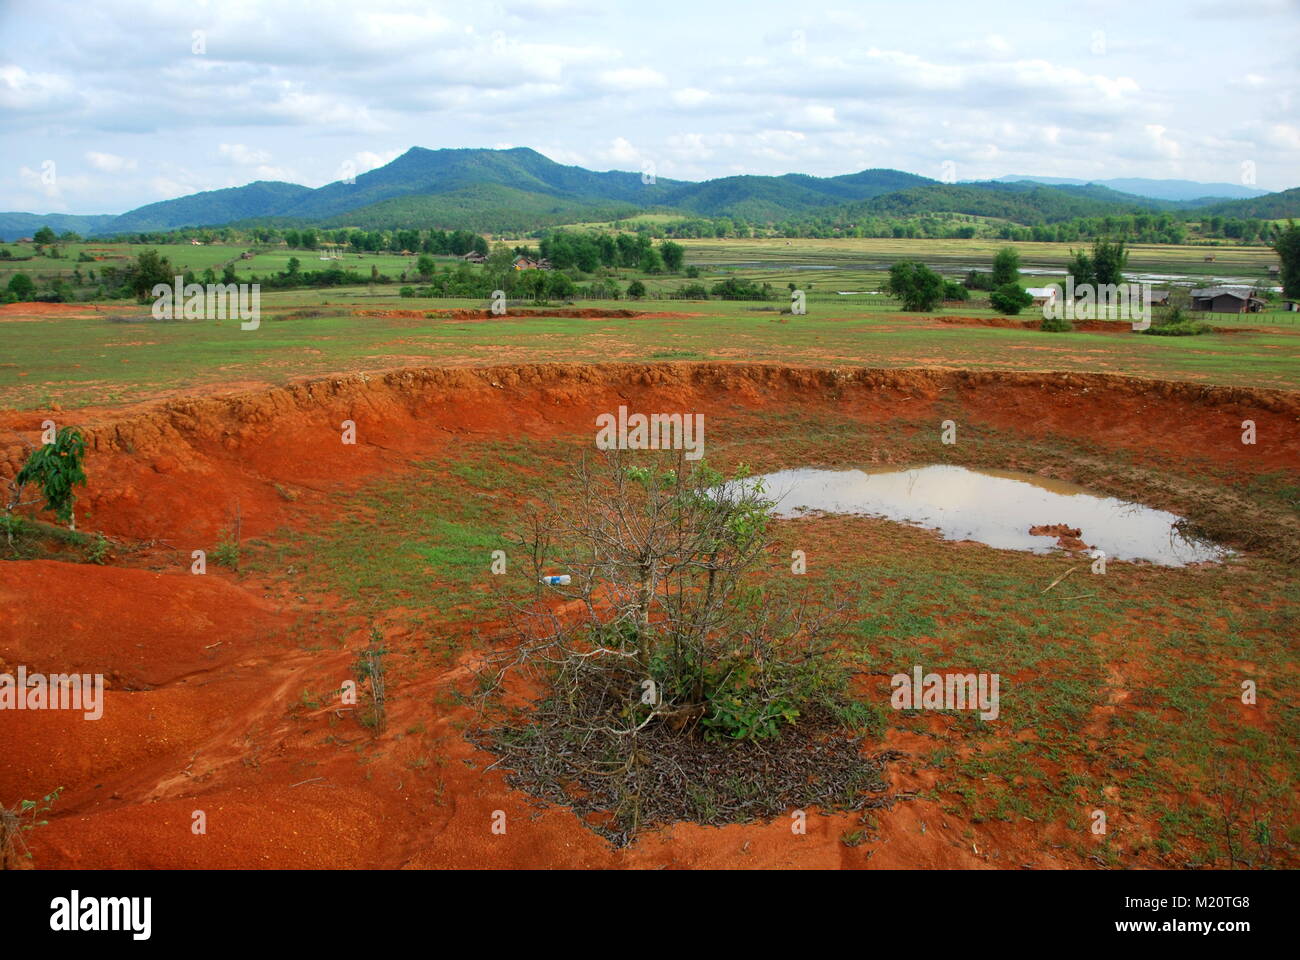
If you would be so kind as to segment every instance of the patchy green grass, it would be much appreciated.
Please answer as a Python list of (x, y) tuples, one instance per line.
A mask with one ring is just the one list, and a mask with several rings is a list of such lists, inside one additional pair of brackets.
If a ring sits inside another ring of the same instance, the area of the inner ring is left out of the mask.
[[(967, 823), (1010, 824), (1039, 833), (1089, 865), (1256, 866), (1294, 864), (1300, 844), (1295, 786), (1300, 776), (1293, 731), (1300, 729), (1300, 687), (1294, 647), (1300, 600), (1296, 567), (1253, 554), (1227, 565), (1176, 569), (1111, 561), (1104, 576), (1091, 574), (1086, 562), (1071, 579), (1046, 589), (1079, 560), (943, 542), (928, 531), (865, 517), (811, 516), (781, 523), (764, 590), (775, 596), (811, 584), (850, 601), (841, 650), (860, 677), (859, 696), (884, 744), (907, 736), (913, 764), (938, 778), (926, 792)], [(474, 630), (501, 611), (489, 570), (492, 549), (512, 550), (504, 534), (516, 528), (526, 503), (562, 480), (564, 464), (579, 451), (577, 441), (521, 440), (464, 443), (453, 462), (430, 462), (338, 498), (336, 519), (306, 532), (283, 531), (248, 553), (259, 571), (294, 569), (294, 590), (337, 596), (348, 610), (423, 625), (447, 656)], [(896, 462), (956, 462), (995, 467), (1024, 456), (1116, 496), (1142, 489), (1159, 471), (1173, 491), (1223, 479), (1193, 463), (1160, 466), (1066, 441), (1028, 445), (1022, 438), (971, 430), (956, 449), (905, 422), (874, 426), (869, 441), (849, 418), (795, 412), (736, 416), (716, 430), (715, 467), (746, 461), (761, 471), (802, 464), (857, 466), (876, 456)], [(968, 711), (892, 711), (888, 678), (918, 665), (929, 671), (989, 672), (1000, 675), (1000, 717), (989, 722)], [(1294, 510), (1293, 478), (1280, 474), (1256, 478), (1244, 491), (1260, 511)], [(788, 556), (796, 548), (808, 554), (808, 576), (791, 576)], [(1259, 705), (1240, 703), (1242, 680), (1258, 684)], [(1108, 833), (1100, 838), (1090, 831), (1096, 809), (1107, 813)]]

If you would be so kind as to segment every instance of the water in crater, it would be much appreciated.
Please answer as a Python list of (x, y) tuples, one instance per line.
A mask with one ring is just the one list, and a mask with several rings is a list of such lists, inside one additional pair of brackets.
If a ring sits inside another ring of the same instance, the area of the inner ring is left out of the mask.
[(1046, 553), (1058, 548), (1057, 534), (1030, 534), (1030, 528), (1061, 525), (1079, 531), (1072, 546), (1102, 550), (1108, 559), (1149, 562), (1167, 566), (1219, 561), (1231, 554), (1226, 548), (1182, 535), (1176, 514), (1115, 498), (1096, 495), (1076, 485), (1015, 471), (976, 469), (950, 465), (935, 465), (909, 468), (890, 466), (848, 470), (804, 468), (785, 470), (762, 476), (766, 496), (776, 502), (775, 515), (794, 518), (808, 512), (868, 515), (935, 529), (947, 540), (972, 540), (997, 548)]

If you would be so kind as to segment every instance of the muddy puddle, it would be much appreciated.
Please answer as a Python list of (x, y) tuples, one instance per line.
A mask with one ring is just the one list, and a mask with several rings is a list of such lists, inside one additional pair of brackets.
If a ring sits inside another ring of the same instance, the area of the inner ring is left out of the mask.
[(1143, 561), (1168, 566), (1223, 560), (1231, 552), (1214, 544), (1187, 539), (1178, 532), (1178, 515), (1114, 498), (1096, 495), (1079, 486), (1012, 471), (970, 469), (946, 464), (908, 468), (892, 467), (844, 470), (800, 468), (763, 475), (766, 495), (776, 501), (775, 515), (789, 518), (819, 512), (876, 516), (937, 530), (947, 540), (973, 540), (992, 547), (1046, 553), (1058, 548), (1103, 550), (1108, 559)]

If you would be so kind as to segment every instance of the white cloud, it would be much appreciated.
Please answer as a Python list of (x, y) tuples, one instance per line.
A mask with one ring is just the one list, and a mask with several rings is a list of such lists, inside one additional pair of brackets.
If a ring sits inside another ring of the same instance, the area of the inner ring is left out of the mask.
[(95, 151), (89, 151), (84, 155), (91, 166), (100, 171), (111, 173), (118, 173), (135, 170), (137, 166), (137, 161), (119, 156), (115, 154)]
[(684, 108), (690, 108), (699, 106), (714, 98), (713, 94), (705, 90), (692, 87), (686, 87), (674, 91), (671, 95), (673, 102), (677, 105)]
[(617, 137), (611, 143), (608, 149), (603, 152), (602, 157), (610, 163), (633, 165), (640, 162), (641, 154), (628, 140), (622, 137)]
[(75, 83), (70, 77), (56, 74), (30, 72), (16, 64), (0, 65), (0, 109), (17, 112), (30, 112), (43, 111), (65, 106), (74, 99)]
[(1149, 138), (1152, 146), (1158, 155), (1170, 160), (1179, 159), (1182, 155), (1182, 149), (1179, 143), (1166, 135), (1167, 131), (1164, 126), (1156, 124), (1149, 124), (1144, 127), (1145, 132)]
[[(1243, 157), (1257, 162), (1262, 187), (1293, 186), (1298, 143), (1291, 52), (1300, 38), (1293, 2), (1222, 0), (1211, 9), (1234, 17), (1243, 35), (1268, 36), (1226, 80), (1199, 61), (1208, 21), (1170, 17), (1156, 5), (1128, 7), (1120, 22), (1100, 8), (1046, 7), (1029, 18), (956, 2), (922, 18), (908, 5), (795, 9), (780, 0), (751, 0), (743, 19), (696, 0), (671, 0), (609, 13), (598, 0), (497, 0), (488, 4), (386, 0), (322, 7), (304, 0), (228, 0), (195, 7), (140, 0), (103, 0), (90, 7), (67, 0), (0, 6), (0, 30), (9, 42), (0, 61), (3, 167), (39, 171), (46, 157), (91, 176), (81, 194), (62, 176), (56, 187), (10, 174), (8, 190), (26, 203), (65, 202), (78, 212), (117, 212), (156, 199), (265, 177), (318, 185), (337, 179), (345, 161), (361, 174), (411, 147), (531, 146), (562, 162), (634, 170), (651, 158), (662, 176), (698, 179), (736, 172), (838, 174), (874, 165), (935, 175), (945, 159), (973, 178), (1018, 173), (1070, 176), (1167, 176), (1177, 164), (1199, 179), (1230, 179)], [(207, 30), (207, 54), (190, 54), (190, 33)], [(1096, 28), (1107, 31), (1104, 52), (1090, 47)]]
[(394, 149), (380, 153), (369, 151), (362, 151), (355, 154), (352, 158), (356, 164), (358, 173), (363, 173), (387, 164), (405, 152), (403, 149)]
[(251, 148), (243, 144), (237, 144), (221, 143), (217, 149), (222, 156), (228, 157), (233, 163), (244, 166), (264, 165), (270, 161), (271, 156), (267, 151)]
[(660, 88), (668, 86), (667, 78), (661, 73), (651, 68), (642, 67), (640, 68), (627, 68), (604, 71), (599, 76), (600, 83), (605, 87), (618, 91), (634, 91)]

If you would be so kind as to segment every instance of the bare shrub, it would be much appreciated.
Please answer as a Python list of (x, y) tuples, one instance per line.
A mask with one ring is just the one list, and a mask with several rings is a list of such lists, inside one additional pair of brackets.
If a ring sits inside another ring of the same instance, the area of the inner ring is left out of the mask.
[[(504, 644), (480, 672), (482, 704), (494, 724), (480, 740), (500, 752), (519, 786), (594, 814), (594, 825), (616, 840), (627, 841), (641, 824), (686, 818), (715, 822), (769, 815), (804, 804), (866, 805), (861, 793), (882, 791), (881, 760), (867, 761), (846, 728), (871, 726), (872, 712), (847, 697), (847, 672), (835, 654), (833, 629), (844, 620), (844, 605), (789, 588), (790, 577), (757, 578), (769, 552), (772, 500), (743, 469), (728, 478), (679, 454), (618, 452), (580, 461), (563, 493), (529, 514), (518, 536), (516, 575), (529, 580), (522, 600), (506, 601)], [(512, 711), (508, 680), (517, 675), (548, 691), (543, 700)], [(547, 574), (568, 574), (569, 586), (542, 586)], [(797, 726), (803, 736), (782, 736)]]

